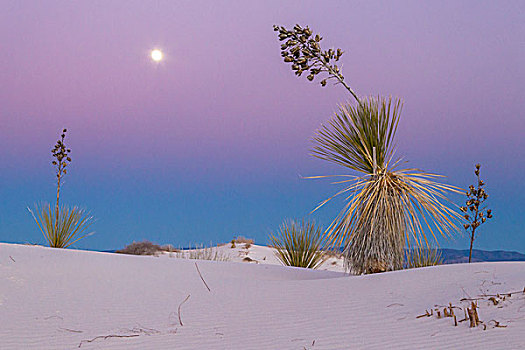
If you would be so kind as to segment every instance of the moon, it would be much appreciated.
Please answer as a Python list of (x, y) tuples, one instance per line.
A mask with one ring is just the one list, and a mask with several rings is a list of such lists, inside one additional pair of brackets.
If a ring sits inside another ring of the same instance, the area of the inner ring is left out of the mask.
[(160, 62), (163, 58), (163, 54), (161, 50), (157, 49), (155, 49), (151, 51), (151, 56), (152, 60), (156, 62)]

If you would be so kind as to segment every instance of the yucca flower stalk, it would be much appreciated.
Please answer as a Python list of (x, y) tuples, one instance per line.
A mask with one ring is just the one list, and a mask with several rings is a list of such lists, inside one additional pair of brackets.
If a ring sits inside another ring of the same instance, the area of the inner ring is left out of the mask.
[(316, 226), (315, 222), (303, 221), (299, 223), (293, 220), (287, 220), (280, 226), (279, 235), (270, 234), (270, 239), (272, 244), (276, 249), (276, 256), (281, 263), (286, 266), (291, 266), (315, 269), (319, 267), (324, 260), (325, 254), (323, 250), (323, 232), (322, 228)]
[(467, 197), (465, 204), (467, 204), (459, 209), (464, 213), (464, 219), (468, 222), (463, 225), (469, 234), (470, 238), (469, 261), (470, 264), (472, 257), (472, 252), (476, 229), (480, 226), (485, 223), (487, 219), (491, 219), (493, 217), (491, 209), (487, 209), (483, 204), (489, 196), (484, 189), (485, 183), (480, 177), (480, 170), (481, 166), (479, 163), (474, 166), (476, 168), (474, 172), (477, 178), (477, 186), (471, 185), (469, 186), (469, 190), (465, 193)]

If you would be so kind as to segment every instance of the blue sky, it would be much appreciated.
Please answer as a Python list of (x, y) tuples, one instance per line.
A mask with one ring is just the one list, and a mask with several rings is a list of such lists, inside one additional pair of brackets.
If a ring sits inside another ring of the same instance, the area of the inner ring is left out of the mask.
[[(229, 2), (222, 4), (203, 1), (95, 1), (74, 3), (67, 1), (26, 2), (4, 1), (0, 4), (0, 38), (4, 48), (0, 53), (0, 140), (2, 169), (0, 176), (0, 242), (45, 243), (26, 208), (40, 201), (53, 202), (56, 190), (50, 152), (62, 127), (70, 129), (66, 140), (74, 157), (62, 191), (62, 203), (87, 207), (96, 218), (95, 234), (75, 244), (80, 249), (114, 249), (142, 239), (183, 246), (193, 243), (225, 242), (238, 235), (254, 238), (257, 243), (268, 243), (268, 236), (284, 219), (310, 217), (327, 227), (343, 204), (339, 200), (310, 215), (317, 204), (339, 188), (328, 181), (303, 179), (299, 176), (349, 173), (308, 155), (315, 132), (349, 96), (338, 86), (323, 88), (296, 77), (282, 61), (272, 24), (306, 24), (324, 36), (324, 47), (341, 47), (345, 52), (341, 60), (346, 79), (359, 95), (394, 95), (405, 101), (397, 138), (397, 148), (411, 166), (446, 175), (446, 182), (463, 188), (474, 182), (474, 164), (480, 161), (494, 219), (480, 228), (475, 248), (525, 251), (521, 204), (525, 189), (521, 178), (524, 171), (525, 49), (524, 2), (443, 1), (437, 2), (406, 1), (401, 3), (336, 1), (327, 2), (301, 1)], [(452, 240), (439, 240), (443, 247), (468, 248), (468, 238), (463, 234)], [(162, 48), (166, 60), (156, 65), (148, 57), (151, 48)], [(454, 203), (461, 204), (464, 197), (452, 196)]]

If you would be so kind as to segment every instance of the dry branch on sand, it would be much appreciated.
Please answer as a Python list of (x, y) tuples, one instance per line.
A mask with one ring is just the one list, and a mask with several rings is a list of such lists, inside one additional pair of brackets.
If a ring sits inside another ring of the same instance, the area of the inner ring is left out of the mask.
[(183, 326), (183, 323), (181, 317), (181, 308), (184, 303), (190, 298), (190, 295), (189, 295), (179, 304), (178, 309), (178, 318), (180, 326)]
[(198, 267), (197, 263), (195, 263), (196, 268), (199, 275), (201, 279), (205, 285), (209, 292), (211, 292), (211, 289), (210, 288), (204, 279)]
[(98, 336), (92, 339), (88, 340), (83, 340), (79, 343), (78, 348), (80, 348), (81, 347), (83, 343), (90, 343), (98, 339), (105, 339), (103, 340), (110, 338), (126, 338), (137, 337), (140, 335), (136, 334), (132, 334), (134, 335), (114, 335)]
[[(475, 298), (464, 298), (460, 299), (460, 302), (470, 302), (469, 306), (462, 307), (458, 306), (454, 306), (450, 302), (448, 307), (444, 307), (442, 313), (439, 306), (437, 306), (429, 311), (425, 309), (425, 313), (417, 316), (415, 318), (430, 317), (434, 315), (439, 319), (449, 317), (453, 318), (454, 322), (454, 326), (458, 326), (458, 323), (469, 321), (469, 328), (474, 328), (481, 325), (485, 331), (489, 325), (493, 328), (506, 328), (508, 325), (503, 325), (499, 321), (492, 319), (485, 323), (484, 321), (480, 320), (478, 310), (479, 308), (478, 301), (486, 301), (488, 306), (492, 305), (495, 306), (508, 300), (514, 294), (521, 294), (525, 295), (525, 286), (523, 291), (516, 291), (494, 294), (485, 294)], [(464, 318), (458, 321), (453, 309), (463, 310)]]

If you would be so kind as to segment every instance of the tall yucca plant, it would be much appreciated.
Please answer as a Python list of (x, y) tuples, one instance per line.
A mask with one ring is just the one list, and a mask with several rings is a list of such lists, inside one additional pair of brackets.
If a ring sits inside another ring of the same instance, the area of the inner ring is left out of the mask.
[[(394, 101), (390, 98), (369, 98), (361, 101), (357, 107), (343, 105), (328, 126), (322, 126), (314, 139), (315, 145), (313, 155), (321, 159), (336, 163), (362, 174), (341, 182), (347, 186), (335, 195), (347, 194), (345, 207), (327, 230), (327, 238), (330, 244), (337, 246), (343, 245), (347, 266), (356, 273), (367, 273), (398, 269), (402, 269), (405, 249), (413, 244), (429, 246), (425, 231), (430, 233), (435, 240), (435, 231), (446, 237), (455, 227), (454, 221), (460, 215), (443, 203), (447, 201), (445, 194), (449, 191), (459, 192), (457, 188), (436, 182), (441, 175), (427, 173), (417, 169), (399, 169), (400, 161), (393, 160), (394, 152), (393, 141), (400, 115), (401, 105), (399, 100)], [(331, 200), (334, 196), (321, 203), (318, 208)]]
[(50, 204), (45, 203), (40, 206), (35, 207), (36, 214), (29, 208), (28, 208), (38, 226), (50, 247), (62, 248), (66, 248), (91, 233), (86, 232), (93, 222), (93, 217), (89, 215), (86, 211), (75, 206), (71, 208), (59, 205), (61, 184), (63, 176), (67, 174), (67, 167), (71, 161), (69, 154), (71, 150), (65, 146), (64, 142), (67, 129), (63, 129), (61, 136), (51, 151), (53, 158), (52, 165), (56, 167), (57, 189), (55, 207), (52, 209)]
[(315, 269), (321, 265), (324, 259), (322, 229), (316, 226), (315, 222), (303, 221), (299, 223), (293, 220), (288, 220), (281, 225), (278, 236), (271, 234), (270, 239), (273, 246), (277, 249), (276, 256), (283, 265)]
[(321, 36), (313, 34), (309, 28), (296, 25), (291, 31), (284, 27), (273, 26), (282, 42), (281, 54), (285, 62), (289, 63), (297, 76), (308, 71), (307, 79), (311, 81), (320, 73), (328, 74), (327, 78), (320, 81), (323, 87), (330, 78), (344, 86), (357, 102), (357, 106), (343, 105), (326, 127), (322, 126), (314, 139), (313, 155), (357, 172), (358, 176), (342, 175), (350, 178), (341, 181), (346, 187), (320, 204), (317, 209), (339, 194), (347, 194), (345, 206), (326, 231), (326, 238), (329, 244), (335, 246), (344, 246), (344, 254), (347, 267), (357, 273), (368, 273), (403, 268), (404, 250), (412, 244), (429, 246), (424, 228), (435, 238), (435, 230), (446, 237), (455, 228), (454, 220), (460, 216), (445, 204), (447, 191), (459, 191), (454, 187), (433, 181), (442, 176), (415, 169), (399, 169), (400, 161), (395, 159), (393, 142), (401, 113), (401, 101), (381, 97), (362, 99), (346, 84), (340, 68), (336, 65), (344, 51), (340, 49), (323, 51), (320, 46)]

